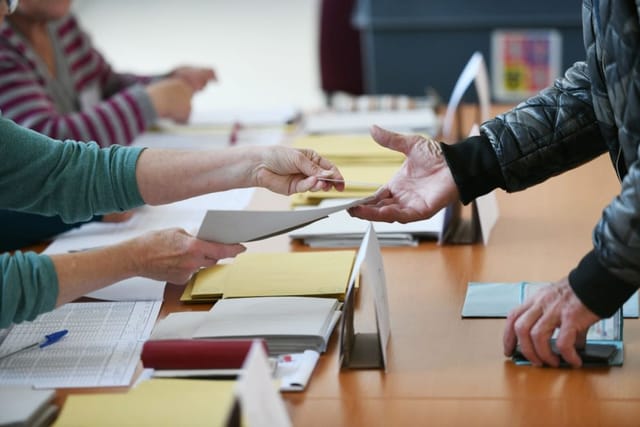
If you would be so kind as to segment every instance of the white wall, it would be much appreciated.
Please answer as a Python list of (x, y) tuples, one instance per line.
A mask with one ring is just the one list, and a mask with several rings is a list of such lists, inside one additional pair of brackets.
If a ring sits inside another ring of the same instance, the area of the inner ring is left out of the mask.
[(239, 107), (258, 108), (279, 105), (292, 105), (306, 109), (319, 107), (323, 101), (319, 81), (318, 50), (318, 0), (108, 0), (75, 0), (74, 10), (85, 30), (90, 33), (95, 44), (117, 70), (140, 72), (164, 72), (179, 64), (196, 64), (214, 66), (220, 82), (210, 87), (195, 100), (216, 108)]

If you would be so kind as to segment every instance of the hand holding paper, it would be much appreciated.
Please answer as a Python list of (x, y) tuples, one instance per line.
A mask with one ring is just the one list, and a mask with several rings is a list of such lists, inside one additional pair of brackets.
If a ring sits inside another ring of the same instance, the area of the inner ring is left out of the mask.
[[(343, 177), (333, 164), (313, 150), (307, 149), (293, 149), (286, 147), (271, 147), (263, 159), (253, 170), (256, 185), (267, 188), (275, 192), (288, 195), (299, 192), (312, 191), (326, 191), (334, 188), (340, 191), (344, 189)], [(318, 178), (331, 178), (339, 180), (335, 182), (322, 181)]]

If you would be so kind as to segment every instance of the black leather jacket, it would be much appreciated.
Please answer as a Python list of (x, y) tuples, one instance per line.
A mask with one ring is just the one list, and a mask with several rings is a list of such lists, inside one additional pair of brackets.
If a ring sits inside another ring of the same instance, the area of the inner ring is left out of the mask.
[(587, 60), (575, 64), (551, 87), (522, 103), (512, 110), (481, 125), (481, 135), (451, 146), (443, 145), (444, 153), (465, 203), (499, 186), (511, 193), (529, 187), (582, 164), (608, 151), (621, 182), (621, 193), (605, 208), (593, 234), (594, 248), (569, 275), (570, 284), (583, 303), (600, 317), (609, 317), (640, 285), (640, 167), (638, 150), (640, 145), (640, 23), (640, 1), (622, 0), (584, 0), (582, 5), (583, 33)]

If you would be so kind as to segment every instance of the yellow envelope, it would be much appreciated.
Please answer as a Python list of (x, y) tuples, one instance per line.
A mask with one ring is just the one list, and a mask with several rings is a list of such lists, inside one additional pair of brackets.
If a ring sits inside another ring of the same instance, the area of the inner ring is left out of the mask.
[(235, 381), (212, 381), (177, 379), (151, 379), (124, 393), (112, 393), (69, 395), (54, 426), (58, 427), (77, 426), (90, 426), (94, 427), (131, 425), (132, 426), (225, 426), (233, 405)]
[(200, 270), (195, 276), (192, 281), (193, 285), (190, 293), (191, 299), (195, 300), (204, 298), (209, 300), (218, 299), (223, 296), (226, 277), (226, 273), (230, 265), (231, 264), (218, 264), (211, 267)]
[(197, 274), (191, 296), (194, 301), (206, 296), (210, 289), (218, 289), (222, 286), (223, 298), (270, 296), (324, 296), (342, 299), (344, 295), (356, 254), (355, 250), (336, 250), (334, 251), (270, 253), (243, 253), (237, 256), (232, 263), (225, 266), (224, 273), (219, 276), (215, 271), (210, 275), (206, 268)]

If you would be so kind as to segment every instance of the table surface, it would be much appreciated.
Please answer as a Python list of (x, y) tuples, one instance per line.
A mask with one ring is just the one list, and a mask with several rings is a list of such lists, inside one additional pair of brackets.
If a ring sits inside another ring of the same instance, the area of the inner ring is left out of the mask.
[[(557, 369), (516, 366), (501, 354), (504, 319), (463, 319), (460, 314), (468, 282), (554, 281), (567, 274), (592, 246), (591, 232), (603, 209), (620, 190), (608, 156), (602, 156), (588, 164), (522, 192), (512, 194), (496, 191), (501, 215), (487, 244), (439, 246), (435, 241), (423, 242), (417, 247), (382, 249), (390, 309), (391, 337), (388, 348), (388, 368), (386, 373), (378, 370), (339, 370), (337, 333), (333, 334), (327, 352), (322, 356), (305, 392), (282, 394), (295, 426), (374, 425), (520, 426), (551, 425), (573, 426), (640, 425), (640, 323), (630, 318), (625, 323), (625, 366), (607, 369)], [(309, 250), (285, 235), (248, 245), (251, 251), (287, 251)], [(182, 287), (168, 284), (161, 317), (172, 311), (207, 310), (209, 305), (189, 305), (178, 302)], [(278, 208), (286, 206), (286, 199), (259, 190), (252, 206)], [(104, 391), (100, 389), (58, 390), (58, 402), (62, 403), (68, 394)], [(366, 330), (372, 324), (365, 319), (360, 326)]]

